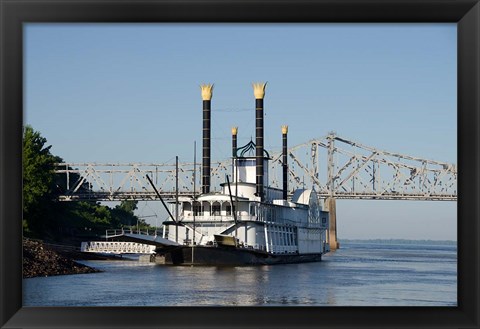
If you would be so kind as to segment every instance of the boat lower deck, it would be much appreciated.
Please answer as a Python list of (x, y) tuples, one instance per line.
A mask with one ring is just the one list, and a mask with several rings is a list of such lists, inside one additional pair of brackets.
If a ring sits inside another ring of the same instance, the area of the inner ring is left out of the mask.
[(284, 264), (293, 263), (312, 262), (321, 261), (322, 253), (302, 254), (274, 254), (252, 249), (220, 246), (181, 246), (158, 252), (165, 256), (165, 264), (174, 265), (203, 265), (226, 266), (259, 265)]

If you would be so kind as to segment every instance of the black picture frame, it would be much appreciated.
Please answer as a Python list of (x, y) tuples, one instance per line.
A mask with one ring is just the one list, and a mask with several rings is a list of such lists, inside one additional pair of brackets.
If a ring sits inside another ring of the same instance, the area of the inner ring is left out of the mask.
[[(480, 6), (477, 0), (261, 0), (177, 0), (67, 0), (63, 1), (41, 0), (0, 0), (1, 43), (0, 180), (0, 327), (5, 328), (138, 328), (175, 327), (190, 328), (266, 327), (276, 328), (325, 327), (352, 328), (379, 327), (383, 328), (418, 327), (451, 328), (479, 328), (479, 212), (480, 84)], [(41, 307), (22, 307), (22, 169), (21, 162), (23, 73), (22, 69), (23, 37), (22, 24), (31, 22), (277, 22), (456, 22), (458, 27), (458, 265), (458, 307), (221, 307), (134, 307), (85, 307), (81, 308)]]

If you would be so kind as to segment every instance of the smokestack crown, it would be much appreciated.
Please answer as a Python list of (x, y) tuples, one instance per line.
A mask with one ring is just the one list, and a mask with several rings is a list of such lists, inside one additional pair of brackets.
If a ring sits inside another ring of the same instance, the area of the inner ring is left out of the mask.
[(267, 82), (263, 83), (253, 83), (252, 86), (253, 86), (255, 99), (263, 99), (265, 95), (265, 90), (267, 83)]
[(203, 84), (201, 85), (200, 86), (201, 90), (202, 98), (204, 101), (208, 101), (211, 100), (214, 86), (213, 84)]
[(238, 129), (238, 127), (232, 127), (231, 130), (232, 135), (237, 135)]
[(282, 125), (281, 130), (282, 128), (282, 134), (287, 134), (288, 132), (288, 126), (286, 125)]

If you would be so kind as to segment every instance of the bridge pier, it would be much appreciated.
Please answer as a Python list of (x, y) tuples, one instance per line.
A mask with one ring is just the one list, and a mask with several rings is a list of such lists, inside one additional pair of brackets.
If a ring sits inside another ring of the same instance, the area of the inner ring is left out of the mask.
[(330, 248), (332, 251), (340, 248), (340, 245), (337, 239), (336, 218), (336, 199), (332, 197), (329, 197), (325, 199), (325, 205), (329, 212), (329, 225), (328, 240)]

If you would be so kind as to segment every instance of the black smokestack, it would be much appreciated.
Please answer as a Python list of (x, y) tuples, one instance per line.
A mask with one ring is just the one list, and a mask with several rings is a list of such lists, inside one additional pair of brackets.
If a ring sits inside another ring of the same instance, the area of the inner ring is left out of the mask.
[(256, 193), (259, 197), (262, 202), (264, 199), (264, 156), (263, 152), (264, 148), (264, 99), (266, 83), (253, 83), (256, 107), (256, 173)]
[(232, 130), (232, 157), (234, 158), (236, 157), (237, 145), (237, 136), (238, 128), (236, 127), (232, 127), (231, 132)]
[(210, 148), (211, 140), (211, 100), (213, 89), (213, 85), (209, 84), (204, 84), (199, 87), (201, 87), (203, 103), (203, 140), (202, 163), (202, 193), (210, 193), (210, 182), (211, 146)]
[(285, 126), (282, 126), (282, 158), (283, 180), (283, 199), (287, 201), (288, 185), (288, 178), (287, 147), (287, 140), (288, 126), (284, 125)]
[[(237, 137), (238, 127), (232, 127), (231, 131), (232, 133), (232, 177), (236, 177), (235, 178), (238, 182), (238, 179), (235, 174), (234, 170), (235, 170), (235, 163), (237, 155)], [(238, 163), (236, 164), (237, 166), (238, 164)]]

